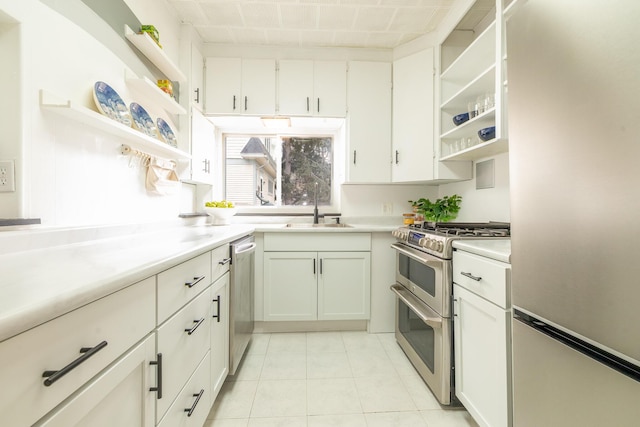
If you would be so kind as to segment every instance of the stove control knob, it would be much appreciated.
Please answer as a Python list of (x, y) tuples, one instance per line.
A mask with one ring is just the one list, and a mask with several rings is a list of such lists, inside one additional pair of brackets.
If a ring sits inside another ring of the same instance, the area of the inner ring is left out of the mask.
[(430, 244), (430, 248), (433, 250), (437, 250), (437, 248), (438, 242), (435, 240), (431, 240)]
[(435, 250), (439, 251), (437, 252), (442, 252), (443, 248), (443, 243), (441, 242), (437, 242)]
[(420, 238), (418, 242), (419, 246), (424, 247), (426, 247), (428, 243), (427, 244), (428, 240), (427, 238)]
[(392, 232), (392, 236), (398, 238), (399, 236), (399, 231), (397, 230), (393, 230)]

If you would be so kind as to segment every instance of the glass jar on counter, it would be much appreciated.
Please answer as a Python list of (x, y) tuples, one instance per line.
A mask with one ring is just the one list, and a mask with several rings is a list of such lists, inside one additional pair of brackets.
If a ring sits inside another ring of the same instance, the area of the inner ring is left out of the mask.
[(415, 218), (415, 214), (413, 213), (404, 213), (403, 216), (403, 224), (406, 225), (410, 225), (414, 224)]

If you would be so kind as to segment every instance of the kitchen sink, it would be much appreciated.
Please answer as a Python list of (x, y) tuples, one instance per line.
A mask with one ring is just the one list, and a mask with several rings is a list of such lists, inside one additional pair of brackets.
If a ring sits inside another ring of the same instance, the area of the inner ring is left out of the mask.
[(288, 228), (350, 228), (353, 226), (346, 224), (338, 223), (321, 223), (317, 224), (307, 223), (289, 223), (285, 225)]

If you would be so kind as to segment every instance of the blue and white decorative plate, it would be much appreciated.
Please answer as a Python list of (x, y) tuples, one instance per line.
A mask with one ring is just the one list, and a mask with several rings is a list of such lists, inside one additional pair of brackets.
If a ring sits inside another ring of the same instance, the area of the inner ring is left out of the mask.
[(175, 135), (173, 131), (167, 122), (161, 118), (157, 118), (157, 124), (158, 130), (161, 140), (166, 143), (175, 148), (177, 148), (177, 140)]
[(134, 127), (140, 131), (148, 136), (153, 138), (157, 138), (157, 129), (155, 124), (153, 120), (144, 108), (140, 105), (134, 102), (130, 104), (130, 108), (131, 114), (133, 118)]
[(114, 89), (106, 83), (99, 81), (94, 84), (93, 97), (99, 111), (104, 115), (129, 127), (132, 125), (132, 117), (125, 103)]

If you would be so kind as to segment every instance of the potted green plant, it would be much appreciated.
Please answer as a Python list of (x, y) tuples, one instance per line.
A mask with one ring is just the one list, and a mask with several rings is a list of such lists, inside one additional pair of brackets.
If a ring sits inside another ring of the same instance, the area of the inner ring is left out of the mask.
[(462, 197), (455, 194), (450, 196), (446, 196), (438, 199), (434, 202), (430, 201), (429, 199), (421, 198), (415, 201), (409, 201), (414, 209), (415, 212), (420, 213), (424, 216), (425, 221), (434, 222), (447, 222), (456, 218), (460, 208)]

